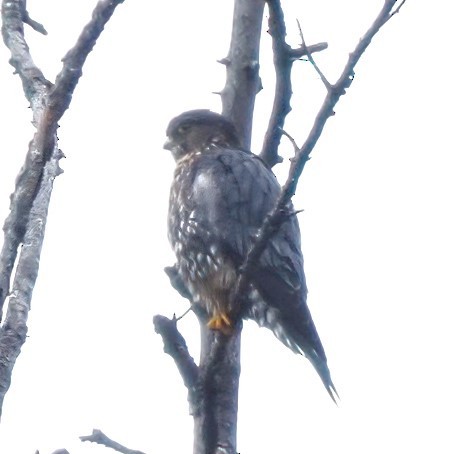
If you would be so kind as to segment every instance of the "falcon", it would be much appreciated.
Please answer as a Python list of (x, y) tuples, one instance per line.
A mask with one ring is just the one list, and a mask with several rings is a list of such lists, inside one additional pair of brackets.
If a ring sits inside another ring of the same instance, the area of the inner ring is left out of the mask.
[[(167, 140), (163, 148), (170, 150), (176, 162), (176, 167), (170, 193), (168, 217), (168, 236), (176, 256), (178, 277), (190, 294), (193, 304), (204, 309), (209, 318), (208, 327), (228, 334), (231, 330), (235, 314), (241, 313), (244, 318), (255, 320), (259, 325), (269, 328), (281, 342), (296, 353), (304, 355), (313, 365), (332, 399), (336, 402), (337, 393), (330, 376), (325, 353), (307, 304), (307, 291), (300, 241), (300, 232), (296, 216), (290, 216), (269, 240), (266, 247), (251, 272), (247, 291), (240, 301), (232, 301), (241, 269), (263, 222), (275, 205), (280, 193), (281, 188), (273, 173), (259, 157), (241, 147), (234, 125), (223, 116), (208, 110), (191, 110), (171, 119), (167, 129)], [(290, 204), (288, 210), (294, 212)]]

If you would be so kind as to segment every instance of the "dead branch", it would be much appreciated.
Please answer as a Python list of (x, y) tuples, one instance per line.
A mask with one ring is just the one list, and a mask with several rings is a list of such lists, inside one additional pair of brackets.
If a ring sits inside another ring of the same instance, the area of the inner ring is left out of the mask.
[(199, 370), (188, 350), (185, 340), (179, 331), (178, 331), (176, 318), (170, 319), (161, 315), (156, 315), (153, 319), (155, 330), (155, 332), (161, 336), (164, 344), (164, 352), (170, 355), (174, 360), (183, 379), (185, 385), (190, 392), (194, 388), (197, 382), (199, 374)]
[(310, 155), (318, 140), (328, 119), (334, 115), (334, 108), (341, 96), (345, 94), (353, 81), (354, 77), (354, 68), (374, 37), (385, 23), (394, 16), (403, 3), (399, 5), (398, 9), (393, 10), (397, 0), (386, 0), (381, 10), (369, 29), (368, 29), (355, 48), (349, 55), (347, 62), (339, 78), (334, 85), (324, 83), (327, 89), (327, 93), (306, 140), (293, 160), (290, 169), (288, 179), (283, 187), (280, 199), (277, 204), (275, 211), (282, 209), (288, 204), (291, 198), (295, 193), (299, 178)]
[(46, 30), (42, 24), (32, 19), (29, 15), (28, 11), (26, 9), (22, 18), (23, 23), (27, 24), (28, 25), (34, 30), (44, 35), (48, 35)]
[(292, 89), (291, 74), (294, 61), (302, 57), (312, 53), (322, 51), (328, 47), (328, 43), (320, 43), (307, 47), (304, 43), (300, 48), (294, 49), (289, 46), (286, 41), (286, 29), (284, 15), (281, 5), (280, 0), (267, 0), (269, 12), (268, 31), (272, 38), (272, 43), (273, 57), (276, 79), (273, 106), (264, 140), (260, 157), (267, 163), (270, 168), (283, 160), (278, 153), (278, 149), (282, 135), (282, 129), (284, 125), (286, 117), (291, 110), (290, 102), (292, 95)]
[(240, 371), (240, 352), (242, 324), (240, 319), (232, 331), (227, 336), (221, 332), (210, 330), (205, 323), (201, 323), (201, 335), (202, 343), (201, 348), (200, 377), (196, 388), (190, 398), (192, 414), (194, 419), (194, 453), (219, 454), (236, 454), (237, 421), (238, 405), (238, 395)]
[(312, 65), (316, 71), (325, 86), (326, 89), (329, 90), (331, 89), (331, 85), (324, 74), (323, 73), (318, 66), (312, 56), (312, 51), (306, 45), (303, 34), (301, 26), (299, 21), (297, 21), (298, 26), (302, 44), (301, 43), (301, 48), (304, 50), (308, 60)]
[(196, 311), (201, 329), (201, 355), (200, 366), (196, 365), (187, 348), (185, 340), (177, 328), (177, 322), (175, 318), (169, 319), (161, 315), (154, 316), (155, 332), (161, 335), (164, 345), (164, 351), (173, 358), (188, 391), (188, 398), (190, 405), (190, 413), (194, 419), (194, 452), (200, 452), (213, 453), (222, 448), (222, 452), (232, 454), (236, 452), (236, 423), (238, 404), (238, 393), (240, 366), (240, 344), (242, 324), (238, 322), (233, 332), (227, 335), (208, 329), (206, 325), (206, 314)]
[(75, 88), (82, 74), (82, 68), (88, 55), (93, 49), (106, 24), (110, 19), (118, 5), (124, 2), (124, 0), (100, 0), (93, 11), (91, 20), (84, 28), (75, 45), (65, 56), (62, 60), (63, 66), (59, 74), (57, 75), (54, 87), (50, 90), (46, 107), (50, 116), (49, 121), (55, 124), (60, 119), (64, 112), (69, 106)]
[(164, 268), (164, 272), (166, 273), (169, 278), (170, 282), (172, 286), (182, 297), (191, 301), (191, 297), (190, 293), (184, 284), (178, 272), (177, 266), (175, 265), (173, 266), (169, 266)]
[[(54, 179), (62, 172), (59, 166), (59, 160), (64, 156), (57, 146), (56, 132), (59, 120), (69, 105), (73, 91), (82, 73), (81, 69), (88, 55), (114, 10), (124, 0), (100, 0), (95, 8), (92, 19), (85, 28), (75, 47), (69, 52), (54, 86), (48, 82), (40, 70), (34, 64), (24, 37), (23, 21), (34, 24), (35, 29), (37, 23), (29, 18), (24, 0), (2, 0), (2, 33), (4, 41), (11, 53), (11, 63), (22, 80), (25, 96), (29, 100), (33, 114), (33, 124), (38, 129), (30, 144), (26, 159), (17, 179), (15, 190), (11, 197), (10, 213), (5, 222), (3, 247), (0, 256), (0, 312), (8, 294), (9, 302), (5, 320), (0, 329), (0, 415), (5, 394), (10, 386), (12, 370), (26, 337), (27, 329), (27, 319), (35, 283), (37, 278), (41, 251), (44, 237), (47, 214)], [(12, 288), (10, 289), (12, 270), (16, 264), (17, 268)], [(17, 258), (20, 243), (23, 244), (19, 258)]]
[(354, 68), (373, 38), (385, 23), (399, 11), (403, 2), (395, 9), (396, 0), (386, 0), (380, 12), (348, 58), (347, 62), (340, 76), (334, 85), (327, 87), (328, 91), (306, 140), (292, 160), (287, 180), (282, 189), (281, 194), (272, 212), (268, 215), (259, 231), (256, 241), (250, 250), (244, 263), (241, 276), (238, 280), (235, 293), (236, 297), (243, 294), (247, 288), (251, 271), (265, 249), (269, 240), (287, 219), (291, 210), (291, 199), (295, 193), (299, 178), (310, 155), (322, 132), (328, 118), (334, 115), (334, 108), (341, 96), (345, 94), (347, 88), (351, 85), (354, 75)]
[[(31, 141), (25, 163), (16, 180), (16, 188), (11, 197), (10, 212), (4, 224), (4, 240), (2, 250), (0, 254), (0, 319), (4, 302), (9, 292), (11, 276), (17, 256), (17, 251), (25, 233), (29, 213), (43, 170), (42, 158), (33, 141)], [(24, 1), (8, 1), (4, 0), (2, 6), (2, 33), (4, 42), (11, 52), (10, 62), (21, 79), (25, 95), (30, 104), (33, 115), (33, 122), (35, 126), (40, 123), (44, 106), (44, 100), (50, 83), (35, 65), (29, 52), (28, 46), (25, 40), (22, 18), (27, 15)]]
[(226, 66), (226, 83), (221, 93), (223, 115), (234, 123), (244, 148), (249, 149), (251, 142), (252, 122), (256, 95), (261, 88), (259, 73), (259, 50), (264, 4), (264, 0), (236, 0), (234, 4), (233, 23), (230, 48), (227, 57), (219, 61)]
[(102, 445), (109, 448), (113, 449), (123, 454), (145, 454), (144, 452), (130, 449), (113, 440), (108, 437), (101, 431), (97, 429), (93, 429), (92, 434), (85, 436), (81, 436), (79, 437), (82, 442), (91, 442)]

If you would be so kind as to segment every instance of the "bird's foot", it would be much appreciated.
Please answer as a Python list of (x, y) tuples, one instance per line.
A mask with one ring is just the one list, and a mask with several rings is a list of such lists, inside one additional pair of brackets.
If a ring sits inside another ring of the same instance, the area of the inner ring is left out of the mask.
[(224, 334), (229, 335), (232, 331), (232, 322), (226, 313), (221, 312), (221, 313), (215, 315), (208, 321), (207, 325), (209, 329), (220, 331)]

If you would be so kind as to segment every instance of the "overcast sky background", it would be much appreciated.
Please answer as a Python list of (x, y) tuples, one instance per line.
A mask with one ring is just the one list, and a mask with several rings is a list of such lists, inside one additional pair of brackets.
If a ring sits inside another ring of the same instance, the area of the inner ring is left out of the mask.
[[(354, 82), (330, 119), (300, 182), (295, 204), (299, 210), (310, 306), (326, 350), (334, 382), (342, 399), (339, 407), (334, 406), (308, 361), (291, 353), (268, 332), (247, 321), (243, 334), (238, 449), (242, 454), (287, 452), (364, 454), (414, 452), (453, 453), (452, 421), (454, 404), (452, 354), (454, 239), (452, 106), (451, 15), (446, 2), (408, 1), (400, 13), (379, 33), (357, 67)], [(117, 10), (87, 62), (72, 103), (60, 124), (59, 145), (68, 158), (61, 163), (65, 173), (56, 179), (38, 280), (29, 321), (29, 336), (15, 367), (12, 385), (6, 397), (0, 429), (0, 452), (11, 454), (49, 453), (64, 446), (72, 454), (107, 454), (106, 448), (80, 443), (77, 437), (98, 428), (122, 443), (150, 454), (190, 453), (192, 449), (192, 419), (188, 414), (186, 390), (172, 360), (163, 353), (161, 339), (153, 332), (152, 315), (185, 312), (187, 305), (170, 287), (161, 269), (174, 261), (166, 235), (167, 198), (174, 165), (170, 154), (162, 148), (168, 119), (190, 108), (220, 109), (220, 98), (211, 93), (222, 89), (225, 79), (224, 68), (215, 61), (227, 55), (231, 29), (232, 1), (199, 0), (151, 3), (128, 0)], [(383, 0), (284, 1), (290, 43), (299, 45), (295, 18), (301, 20), (307, 44), (328, 40), (329, 49), (315, 57), (331, 82), (336, 79), (353, 47), (381, 8)], [(18, 76), (13, 76), (7, 49), (0, 47), (0, 218), (5, 219), (14, 181), (34, 132)], [(50, 34), (45, 37), (27, 29), (27, 38), (36, 63), (51, 81), (61, 68), (60, 58), (73, 46), (96, 1), (28, 0), (30, 15), (44, 24)], [(324, 96), (324, 86), (308, 62), (295, 63), (293, 110), (285, 128), (301, 145)], [(259, 150), (269, 113), (273, 84), (269, 37), (264, 33), (261, 64), (264, 89), (257, 97), (253, 150)], [(198, 356), (198, 325), (191, 314), (179, 324), (194, 356)], [(291, 148), (285, 141), (281, 152), (291, 155)], [(286, 165), (276, 170), (283, 179)]]

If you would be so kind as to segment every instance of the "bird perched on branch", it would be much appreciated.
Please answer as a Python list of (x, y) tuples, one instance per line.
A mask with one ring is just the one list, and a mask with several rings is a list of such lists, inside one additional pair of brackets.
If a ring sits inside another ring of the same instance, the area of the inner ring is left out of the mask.
[(306, 302), (307, 292), (300, 242), (300, 233), (296, 216), (290, 215), (275, 234), (269, 238), (265, 249), (252, 268), (246, 293), (233, 302), (236, 284), (248, 253), (266, 216), (273, 209), (280, 192), (280, 186), (271, 170), (256, 155), (242, 149), (233, 124), (224, 117), (208, 110), (192, 110), (179, 115), (168, 124), (165, 148), (171, 151), (176, 163), (176, 168), (170, 194), (168, 221), (168, 235), (177, 259), (177, 270), (179, 277), (191, 295), (194, 304), (204, 309), (209, 317), (208, 328), (229, 333), (236, 313), (254, 320), (260, 325), (267, 327), (290, 349), (307, 357), (316, 369), (332, 399), (337, 393), (330, 376), (325, 353)]

